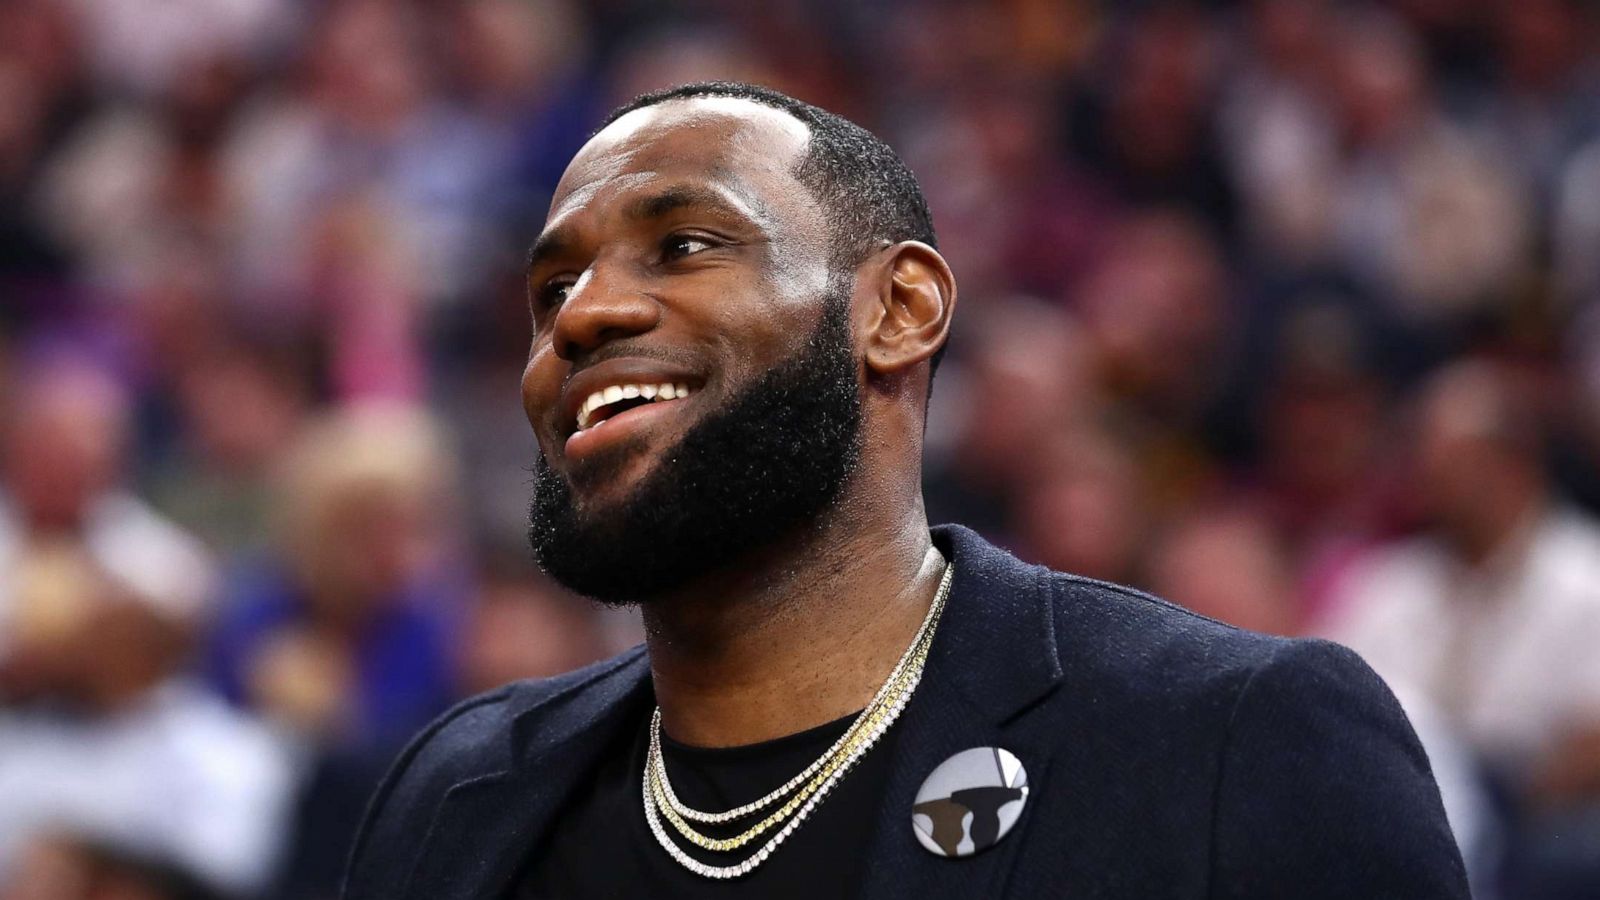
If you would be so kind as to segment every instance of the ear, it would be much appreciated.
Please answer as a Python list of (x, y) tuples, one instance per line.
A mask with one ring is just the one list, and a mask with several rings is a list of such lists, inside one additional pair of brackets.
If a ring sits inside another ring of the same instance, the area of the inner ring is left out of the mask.
[(865, 363), (870, 372), (885, 375), (901, 374), (935, 354), (946, 341), (956, 298), (956, 284), (949, 266), (936, 250), (921, 242), (907, 241), (883, 249), (877, 261), (877, 286), (864, 337)]

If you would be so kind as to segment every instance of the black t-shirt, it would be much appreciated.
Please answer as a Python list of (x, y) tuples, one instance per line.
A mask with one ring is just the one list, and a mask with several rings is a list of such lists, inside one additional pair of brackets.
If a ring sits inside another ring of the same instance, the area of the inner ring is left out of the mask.
[[(746, 876), (729, 880), (708, 879), (686, 870), (660, 847), (645, 821), (643, 807), (643, 769), (648, 743), (648, 721), (631, 731), (602, 759), (591, 789), (574, 798), (553, 825), (542, 846), (535, 848), (507, 900), (587, 900), (701, 898), (835, 898), (855, 896), (864, 873), (865, 857), (889, 774), (895, 731), (892, 727), (767, 859)], [(705, 749), (679, 745), (663, 734), (663, 753), (674, 790), (685, 805), (714, 812), (749, 803), (782, 785), (819, 758), (848, 727), (852, 716), (770, 742), (733, 748)], [(663, 818), (664, 831), (695, 858), (711, 865), (735, 865), (759, 849), (774, 832), (770, 830), (736, 852), (712, 853), (686, 843)], [(696, 824), (700, 832), (719, 838), (738, 833), (760, 819), (754, 815), (727, 826)]]

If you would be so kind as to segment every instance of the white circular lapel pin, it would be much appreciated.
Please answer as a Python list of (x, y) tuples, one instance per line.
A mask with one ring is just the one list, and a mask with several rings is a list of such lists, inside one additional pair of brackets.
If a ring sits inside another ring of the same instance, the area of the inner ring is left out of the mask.
[(946, 857), (968, 856), (993, 846), (1012, 829), (1020, 817), (1029, 791), (1025, 769), (1016, 756), (1000, 747), (976, 747), (953, 755), (932, 771), (920, 788), (913, 807), (913, 830), (920, 843), (933, 854)]

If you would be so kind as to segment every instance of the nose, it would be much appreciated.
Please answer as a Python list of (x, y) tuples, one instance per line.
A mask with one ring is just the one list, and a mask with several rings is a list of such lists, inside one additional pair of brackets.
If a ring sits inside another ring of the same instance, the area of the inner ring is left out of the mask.
[(626, 269), (625, 265), (596, 260), (570, 289), (568, 295), (559, 308), (553, 326), (553, 348), (560, 358), (570, 361), (611, 341), (644, 333), (655, 327), (660, 317), (660, 305)]

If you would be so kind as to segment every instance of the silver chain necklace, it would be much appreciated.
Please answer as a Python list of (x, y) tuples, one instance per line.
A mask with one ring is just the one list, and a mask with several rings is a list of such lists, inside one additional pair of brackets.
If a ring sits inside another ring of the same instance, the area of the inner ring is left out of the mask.
[[(661, 749), (659, 706), (651, 718), (649, 747), (643, 772), (643, 804), (646, 821), (657, 842), (675, 861), (698, 876), (725, 880), (745, 875), (765, 861), (810, 814), (900, 716), (920, 680), (938, 620), (944, 608), (952, 580), (954, 566), (947, 564), (933, 602), (912, 642), (866, 708), (855, 719), (843, 735), (813, 763), (782, 786), (759, 799), (723, 812), (702, 812), (680, 802), (672, 788)], [(773, 827), (778, 830), (748, 857), (732, 865), (707, 865), (689, 855), (667, 832), (667, 824), (687, 841), (708, 850), (727, 852), (740, 848)], [(722, 823), (746, 817), (782, 801), (783, 805), (737, 838), (713, 839), (697, 832), (689, 822)]]

